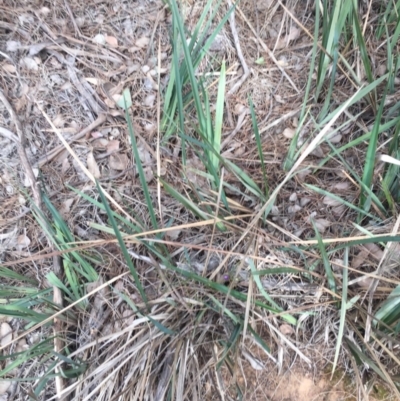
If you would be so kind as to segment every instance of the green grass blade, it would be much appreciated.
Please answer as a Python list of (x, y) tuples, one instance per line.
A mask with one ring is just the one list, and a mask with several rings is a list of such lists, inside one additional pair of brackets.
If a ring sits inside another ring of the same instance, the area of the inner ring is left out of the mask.
[[(146, 201), (153, 229), (157, 229), (158, 227), (157, 219), (155, 213), (150, 195), (143, 168), (140, 158), (138, 150), (132, 122), (127, 108), (125, 111), (125, 117), (127, 122), (129, 135), (131, 140), (131, 146), (133, 151), (135, 163), (139, 176), (142, 188)], [(110, 215), (112, 216), (112, 212)]]
[(252, 124), (257, 146), (259, 157), (261, 164), (262, 171), (264, 184), (265, 198), (268, 199), (269, 195), (269, 187), (267, 177), (266, 170), (263, 153), (261, 140), (259, 132), (258, 125), (254, 109), (254, 105), (251, 98), (249, 98), (249, 102), (252, 120)]
[(142, 285), (135, 267), (129, 254), (125, 244), (122, 237), (110, 208), (100, 186), (97, 181), (96, 184), (99, 194), (107, 212), (108, 217), (112, 226), (114, 230), (114, 233), (117, 239), (124, 257), (124, 258), (133, 277), (137, 288), (139, 292), (144, 303), (147, 305), (148, 300)]
[(345, 200), (339, 196), (336, 195), (322, 189), (310, 184), (304, 184), (304, 186), (317, 193), (330, 198), (337, 201), (353, 210), (357, 211), (359, 214), (363, 214), (363, 215), (372, 219), (373, 219), (377, 218), (375, 216), (361, 209), (352, 203)]
[(34, 285), (38, 285), (37, 281), (36, 280), (32, 278), (26, 277), (16, 272), (15, 272), (8, 268), (0, 265), (0, 277), (27, 283)]
[[(218, 89), (216, 105), (215, 116), (215, 124), (212, 141), (212, 145), (215, 152), (219, 155), (221, 151), (221, 141), (223, 120), (224, 112), (225, 92), (226, 76), (225, 64), (223, 61), (221, 69)], [(210, 155), (212, 165), (218, 175), (219, 169), (219, 159), (214, 153)]]
[(327, 278), (328, 284), (329, 287), (332, 292), (337, 293), (335, 277), (334, 276), (325, 246), (323, 242), (320, 234), (313, 220), (311, 220), (314, 227), (322, 260)]
[[(344, 267), (343, 271), (342, 288), (342, 295), (340, 315), (340, 321), (339, 328), (337, 336), (337, 341), (334, 360), (332, 368), (332, 372), (331, 379), (335, 371), (337, 364), (341, 347), (342, 347), (342, 343), (344, 331), (346, 320), (347, 304), (348, 278), (348, 269)], [(345, 248), (343, 266), (348, 267), (348, 256), (349, 252), (348, 248)]]
[[(339, 0), (335, 0), (331, 11), (327, 1), (324, 1), (323, 35), (322, 44), (326, 51), (326, 53), (321, 51), (319, 65), (317, 77), (317, 85), (315, 93), (315, 99), (318, 99), (320, 93), (325, 81), (325, 77), (331, 60), (330, 56), (332, 53), (332, 49), (334, 41), (334, 36), (340, 34), (336, 31), (339, 29), (338, 24), (338, 20), (340, 15), (341, 3), (343, 3)], [(330, 9), (330, 16), (328, 15), (329, 11)]]
[[(385, 100), (388, 88), (386, 87), (383, 97), (382, 97), (378, 112), (376, 116), (369, 143), (367, 152), (363, 171), (362, 182), (366, 188), (371, 188), (374, 173), (376, 157), (375, 157), (377, 149), (378, 140), (379, 132), (379, 128), (383, 112)], [(368, 195), (365, 190), (361, 193), (360, 204), (360, 208), (368, 212), (369, 208), (367, 203)], [(361, 217), (359, 215), (359, 220)]]

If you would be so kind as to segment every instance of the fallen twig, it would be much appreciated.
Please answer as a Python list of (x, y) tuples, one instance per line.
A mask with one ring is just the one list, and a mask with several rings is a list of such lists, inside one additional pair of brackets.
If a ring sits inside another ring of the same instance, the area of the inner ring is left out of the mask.
[[(243, 74), (240, 80), (229, 90), (228, 95), (229, 96), (236, 92), (250, 75), (250, 71), (248, 67), (242, 52), (239, 39), (236, 28), (235, 19), (235, 10), (233, 10), (229, 18), (229, 22), (230, 24), (231, 30), (234, 40), (236, 51), (243, 69)], [(232, 7), (232, 3), (231, 0), (227, 0), (229, 7)]]
[[(70, 144), (82, 138), (87, 134), (106, 121), (106, 114), (100, 114), (97, 119), (88, 126), (78, 133), (66, 141)], [(38, 167), (41, 167), (56, 157), (59, 153), (66, 148), (61, 144), (53, 149), (49, 152), (41, 157), (38, 162)]]

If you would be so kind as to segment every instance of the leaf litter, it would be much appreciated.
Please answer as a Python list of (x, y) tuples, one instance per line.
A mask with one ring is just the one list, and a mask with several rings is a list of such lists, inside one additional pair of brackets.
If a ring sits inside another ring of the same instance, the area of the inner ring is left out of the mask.
[[(43, 104), (55, 125), (66, 139), (70, 138), (69, 128), (79, 127), (74, 134), (92, 123), (100, 113), (107, 113), (107, 119), (85, 137), (71, 143), (72, 149), (93, 176), (113, 188), (119, 188), (120, 201), (128, 204), (134, 220), (149, 220), (136, 169), (133, 177), (128, 171), (135, 163), (121, 110), (127, 106), (135, 119), (135, 130), (145, 139), (138, 141), (139, 156), (152, 197), (156, 199), (157, 157), (161, 158), (161, 176), (184, 193), (193, 192), (201, 199), (199, 203), (218, 208), (212, 183), (199, 154), (189, 152), (185, 167), (181, 163), (181, 140), (177, 134), (169, 144), (162, 143), (157, 152), (157, 123), (158, 90), (165, 90), (171, 71), (170, 17), (162, 2), (134, 2), (127, 4), (118, 1), (88, 4), (86, 11), (71, 3), (72, 16), (59, 4), (65, 15), (53, 13), (55, 5), (39, 9), (37, 13), (5, 11), (4, 20), (18, 29), (4, 31), (3, 46), (15, 62), (0, 65), (7, 75), (10, 96), (18, 113), (26, 117), (28, 148), (37, 149), (41, 157), (59, 144), (35, 107), (35, 101)], [(168, 327), (178, 330), (186, 321), (187, 302), (199, 302), (200, 287), (186, 288), (189, 282), (180, 279), (178, 289), (172, 288), (164, 304), (159, 289), (170, 284), (155, 273), (158, 267), (142, 260), (136, 263), (152, 297), (151, 311), (160, 325), (155, 329), (144, 316), (144, 308), (134, 309), (140, 300), (135, 284), (125, 276), (78, 305), (66, 319), (62, 335), (76, 347), (78, 356), (90, 361), (90, 355), (96, 355), (96, 362), (87, 369), (87, 382), (69, 381), (77, 397), (96, 397), (97, 385), (117, 366), (129, 354), (132, 359), (108, 383), (110, 391), (124, 391), (129, 387), (126, 383), (135, 376), (135, 389), (155, 387), (157, 395), (167, 391), (143, 372), (151, 368), (154, 376), (167, 374), (166, 386), (175, 374), (163, 350), (183, 358), (186, 352), (182, 341), (164, 340), (160, 333)], [(272, 183), (280, 182), (283, 172), (281, 167), (289, 142), (296, 132), (299, 113), (287, 119), (281, 118), (298, 109), (303, 99), (282, 76), (280, 69), (284, 67), (297, 86), (306, 81), (308, 52), (311, 45), (303, 31), (291, 22), (276, 2), (257, 2), (257, 19), (251, 2), (241, 2), (244, 18), (237, 12), (236, 17), (242, 49), (252, 72), (233, 97), (226, 99), (227, 114), (223, 129), (230, 160), (239, 160), (241, 168), (257, 181), (261, 181), (248, 107), (248, 95), (252, 95), (261, 129), (272, 124), (262, 137), (268, 180)], [(329, 177), (312, 170), (328, 153), (324, 144), (312, 153), (313, 162), (282, 190), (272, 210), (274, 225), (266, 224), (265, 229), (274, 242), (285, 243), (291, 239), (289, 233), (297, 233), (300, 239), (309, 239), (313, 230), (312, 220), (319, 233), (333, 239), (334, 215), (344, 215), (348, 209), (328, 196), (318, 198), (301, 184), (322, 182), (333, 193), (347, 198), (355, 183), (342, 176)], [(40, 170), (45, 190), (74, 233), (79, 232), (97, 241), (109, 238), (110, 232), (94, 229), (87, 222), (99, 224), (97, 228), (107, 227), (107, 215), (70, 192), (70, 186), (87, 195), (93, 192), (93, 187), (77, 162), (66, 153), (43, 164)], [(182, 268), (191, 264), (204, 266), (206, 254), (194, 256), (197, 245), (204, 254), (210, 246), (222, 252), (228, 251), (237, 237), (224, 238), (220, 232), (213, 233), (205, 227), (184, 228), (192, 223), (193, 216), (164, 191), (161, 197), (164, 222), (178, 226), (165, 233), (170, 242), (179, 242), (180, 248), (168, 248)], [(271, 374), (267, 385), (265, 370), (272, 372), (277, 365), (270, 356), (285, 353), (279, 369), (289, 368), (297, 352), (285, 348), (278, 339), (271, 354), (258, 353), (260, 346), (233, 350), (243, 360), (246, 385), (241, 384), (249, 399), (265, 400), (257, 392), (260, 387), (270, 388), (279, 378)], [(202, 346), (210, 340), (209, 331), (217, 335), (231, 329), (224, 316), (208, 314), (199, 334), (199, 342), (189, 342), (193, 358), (188, 358), (188, 372), (201, 372), (204, 366), (215, 366), (225, 350), (218, 341), (212, 349)], [(18, 226), (1, 231), (2, 261), (16, 260), (12, 250), (34, 253), (45, 250), (42, 228), (22, 216)], [(314, 369), (324, 369), (328, 357), (320, 358), (324, 350), (313, 349), (312, 338), (320, 338), (328, 324), (337, 324), (328, 307), (319, 318), (305, 317), (313, 328), (278, 323), (279, 332), (289, 338), (300, 333), (305, 342), (298, 345), (300, 351), (316, 361)], [(234, 74), (229, 90), (242, 73), (227, 24), (213, 43), (212, 56), (207, 55), (195, 73), (216, 72), (220, 57), (226, 59)], [(92, 248), (97, 252), (89, 259), (101, 278), (86, 291), (96, 290), (109, 279), (123, 273), (119, 251), (112, 244)], [(220, 372), (210, 370), (218, 382), (216, 386), (207, 374), (189, 379), (204, 399), (211, 399), (215, 388), (230, 392), (235, 384), (224, 364)], [(277, 281), (270, 289), (272, 295), (281, 301), (287, 310), (304, 305), (304, 299), (320, 308), (327, 299), (292, 291), (277, 290)], [(382, 256), (382, 249), (373, 243), (355, 249), (350, 267), (371, 270)], [(227, 192), (230, 204), (252, 209), (258, 200), (240, 186), (234, 176), (226, 171)], [(301, 260), (307, 260), (320, 274), (318, 260), (313, 253), (307, 255), (285, 254), (260, 244), (261, 255), (284, 263), (303, 265)], [(53, 267), (47, 259), (17, 266), (16, 270), (40, 281)], [(250, 20), (267, 46), (275, 51), (276, 62), (272, 62), (255, 41), (244, 17)], [(14, 335), (9, 323), (2, 323), (1, 345), (7, 346), (23, 329), (16, 318), (10, 323), (19, 330)], [(8, 180), (0, 182), (14, 188), (19, 173), (16, 155), (11, 152), (6, 157), (10, 172)], [(289, 395), (293, 401), (312, 394), (307, 376), (310, 372), (305, 368), (301, 371), (302, 391)], [(17, 215), (12, 190), (4, 192), (9, 201), (2, 212), (2, 223)], [(191, 32), (204, 2), (191, 2), (191, 11), (186, 10), (187, 23)], [(303, 288), (297, 277), (280, 275), (281, 288)], [(298, 3), (290, 2), (295, 15), (312, 29), (312, 24)], [(98, 331), (78, 341), (74, 340), (81, 327), (86, 332), (90, 326)], [(42, 376), (43, 370), (27, 367), (20, 377)], [(332, 144), (344, 143), (342, 131), (327, 136)], [(22, 339), (16, 343), (16, 350), (22, 352), (34, 344)], [(311, 130), (303, 129), (298, 148), (310, 140)], [(351, 233), (354, 216), (350, 215), (341, 223)], [(249, 288), (249, 277), (238, 274), (242, 281), (237, 289)], [(46, 332), (44, 327), (31, 334), (44, 339)], [(268, 342), (277, 335), (264, 332), (261, 338)], [(128, 334), (137, 329), (139, 341), (135, 343)], [(359, 285), (364, 289), (372, 283), (367, 276)], [(0, 396), (10, 394), (9, 387), (0, 387)], [(20, 387), (14, 399), (26, 399)], [(135, 244), (137, 252), (146, 252), (144, 246)], [(235, 282), (228, 272), (220, 278)], [(252, 328), (258, 325), (257, 317), (251, 316)], [(162, 62), (158, 71), (158, 43)], [(261, 20), (259, 12), (263, 6), (267, 11)], [(2, 126), (13, 128), (9, 121), (2, 121)], [(240, 266), (240, 257), (229, 264)], [(36, 6), (27, 2), (24, 6), (27, 10)], [(31, 152), (31, 164), (35, 164), (36, 156)], [(21, 228), (29, 225), (28, 236)], [(264, 63), (254, 63), (262, 55)], [(159, 88), (158, 73), (163, 76)], [(55, 395), (50, 388), (47, 397)]]

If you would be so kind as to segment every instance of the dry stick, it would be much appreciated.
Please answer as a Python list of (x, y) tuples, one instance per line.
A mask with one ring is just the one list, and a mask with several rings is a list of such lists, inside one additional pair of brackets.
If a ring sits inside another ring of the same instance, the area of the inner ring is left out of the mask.
[(81, 36), (81, 33), (75, 20), (74, 16), (70, 7), (69, 4), (68, 0), (64, 0), (64, 3), (69, 15), (73, 25), (75, 31), (78, 36)]
[[(162, 9), (158, 11), (151, 35), (148, 48), (146, 54), (143, 64), (146, 64), (149, 60), (152, 49), (152, 45), (154, 41), (154, 37), (159, 24), (168, 5), (165, 5)], [(159, 55), (160, 53), (160, 46), (159, 48)], [(160, 40), (159, 42), (159, 47), (160, 45)]]
[(279, 63), (272, 52), (265, 43), (257, 34), (257, 33), (252, 25), (244, 14), (238, 6), (237, 8), (238, 10), (241, 15), (241, 16), (246, 23), (261, 45), (263, 49), (264, 49), (275, 64), (288, 81), (297, 93), (300, 94), (299, 90), (291, 79), (283, 68)]
[(261, 134), (267, 131), (271, 128), (280, 124), (281, 123), (294, 116), (302, 109), (300, 108), (298, 108), (287, 113), (271, 123), (261, 129), (259, 133)]
[(89, 90), (82, 85), (82, 83), (77, 76), (75, 69), (70, 63), (67, 63), (66, 65), (72, 82), (79, 92), (90, 106), (93, 112), (97, 114), (99, 114), (106, 111), (106, 108), (101, 107), (98, 102), (94, 99), (93, 95), (89, 91)]
[(248, 111), (246, 108), (238, 117), (237, 124), (235, 128), (224, 140), (221, 145), (221, 150), (223, 150), (227, 145), (231, 143), (233, 139), (242, 127), (246, 121), (245, 118), (248, 113)]
[[(34, 203), (39, 211), (42, 212), (42, 201), (40, 189), (36, 179), (24, 148), (25, 138), (22, 126), (14, 110), (1, 90), (0, 91), (0, 99), (5, 106), (16, 128), (17, 136), (11, 132), (3, 128), (0, 132), (3, 134), (8, 131), (8, 136), (16, 143), (19, 156), (22, 166), (29, 181), (29, 184), (32, 189)], [(62, 321), (55, 318), (54, 321), (54, 351), (59, 354), (61, 354), (64, 347), (63, 341), (60, 335), (62, 331)], [(57, 277), (61, 277), (62, 265), (60, 256), (53, 256), (53, 269), (54, 273)], [(55, 286), (53, 288), (53, 299), (54, 303), (62, 308), (63, 304), (63, 300), (61, 290)], [(56, 375), (55, 380), (57, 394), (60, 394), (64, 388), (64, 380), (60, 375)], [(42, 218), (39, 212), (38, 217), (41, 224), (45, 226), (46, 222)], [(53, 248), (51, 239), (47, 238), (50, 246)], [(57, 368), (56, 373), (60, 371), (61, 368)]]
[[(88, 126), (78, 133), (66, 141), (70, 144), (82, 138), (87, 134), (106, 121), (106, 115), (101, 113), (97, 119)], [(38, 162), (38, 166), (41, 167), (56, 157), (59, 153), (65, 149), (64, 145), (59, 145), (49, 152), (41, 157)]]
[[(251, 74), (241, 50), (240, 41), (237, 33), (235, 21), (235, 10), (234, 8), (229, 18), (230, 25), (232, 34), (234, 39), (235, 47), (241, 64), (244, 72), (241, 78), (229, 91), (227, 95), (229, 96), (236, 92), (241, 86), (248, 77)], [(229, 6), (231, 9), (232, 5), (231, 0), (227, 0)]]

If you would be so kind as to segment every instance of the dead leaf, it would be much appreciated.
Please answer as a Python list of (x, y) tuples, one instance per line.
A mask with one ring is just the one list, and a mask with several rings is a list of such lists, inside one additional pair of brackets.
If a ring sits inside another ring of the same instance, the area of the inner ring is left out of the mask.
[(327, 195), (323, 199), (323, 204), (328, 205), (326, 206), (334, 207), (342, 205), (343, 203), (342, 201), (335, 199)]
[[(117, 103), (113, 100), (108, 98), (108, 97), (103, 100), (104, 102), (107, 106), (108, 107), (112, 109), (115, 108), (116, 104), (114, 103)], [(121, 96), (118, 96), (118, 100), (119, 98)]]
[(109, 141), (105, 138), (101, 137), (96, 139), (91, 143), (93, 148), (93, 149), (100, 150), (104, 150), (107, 148)]
[(143, 169), (144, 173), (146, 182), (149, 183), (154, 177), (153, 171), (152, 168), (148, 167), (146, 167)]
[(310, 154), (319, 158), (323, 158), (325, 155), (321, 147), (322, 146), (318, 146), (313, 150), (312, 150)]
[(363, 279), (357, 282), (357, 285), (363, 288), (368, 289), (373, 282), (375, 280), (371, 277), (365, 276)]
[(147, 95), (144, 101), (144, 106), (149, 107), (153, 107), (154, 105), (154, 104), (156, 97), (154, 94), (151, 94)]
[(103, 134), (102, 133), (98, 131), (93, 131), (95, 132), (91, 132), (90, 135), (91, 137), (95, 139), (102, 138), (103, 136)]
[(2, 322), (0, 328), (0, 346), (3, 348), (7, 346), (12, 340), (12, 329), (10, 325), (8, 323), (4, 322)]
[(63, 201), (61, 207), (59, 211), (61, 215), (64, 219), (67, 219), (70, 214), (71, 207), (74, 201), (74, 199), (72, 198), (70, 198)]
[(90, 151), (87, 158), (87, 163), (89, 172), (95, 177), (93, 178), (100, 178), (101, 176), (99, 167), (93, 155), (93, 153), (94, 152)]
[(334, 272), (339, 273), (341, 273), (343, 269), (343, 260), (339, 259), (340, 258), (336, 258), (331, 261), (331, 265)]
[(235, 115), (239, 115), (243, 113), (245, 111), (247, 112), (249, 109), (245, 106), (243, 104), (237, 103), (234, 108), (234, 113)]
[(125, 154), (115, 153), (109, 156), (109, 163), (110, 167), (116, 170), (121, 171), (125, 170), (127, 167), (129, 163), (128, 157)]
[(21, 66), (33, 71), (38, 71), (38, 65), (37, 61), (33, 58), (29, 57), (25, 57), (20, 60), (20, 64)]
[(47, 7), (43, 7), (38, 11), (42, 14), (45, 15), (49, 14), (51, 10)]
[(290, 128), (285, 128), (285, 129), (282, 133), (283, 136), (289, 139), (291, 139), (295, 136), (295, 132), (296, 132), (294, 129)]
[(301, 209), (302, 211), (302, 207), (299, 205), (292, 205), (294, 206), (289, 206), (287, 210), (288, 212), (288, 214), (294, 214), (300, 211)]
[(141, 142), (140, 143), (137, 148), (138, 148), (138, 151), (141, 162), (145, 165), (151, 164), (152, 160), (151, 154), (150, 153), (147, 149), (145, 145)]
[(24, 248), (28, 248), (31, 242), (31, 240), (24, 234), (20, 235), (19, 235), (17, 239), (17, 245), (16, 247), (18, 251), (22, 251)]
[(111, 140), (110, 142), (109, 140), (106, 148), (107, 150), (107, 154), (111, 154), (118, 151), (120, 147), (120, 141), (118, 140)]
[(67, 156), (64, 160), (63, 158), (61, 169), (61, 170), (62, 175), (66, 175), (64, 174), (71, 168), (71, 164), (70, 164)]
[(304, 207), (306, 205), (310, 202), (311, 202), (311, 199), (306, 197), (302, 198), (300, 200), (300, 206)]
[(116, 138), (116, 137), (120, 136), (120, 130), (117, 128), (113, 128), (110, 133), (110, 137), (112, 138)]
[(19, 340), (16, 346), (16, 350), (14, 350), (18, 353), (21, 352), (26, 351), (29, 347), (25, 339), (24, 338)]
[[(32, 184), (30, 179), (28, 175), (25, 175), (24, 182), (24, 186), (26, 187), (30, 187)], [(39, 173), (39, 169), (36, 167), (32, 167), (32, 172), (34, 173), (34, 177), (37, 178)]]
[(329, 226), (330, 228), (331, 222), (325, 219), (315, 219), (314, 222), (316, 228), (320, 233), (324, 233)]
[(53, 123), (57, 128), (61, 128), (64, 127), (65, 123), (65, 121), (63, 117), (61, 117), (63, 116), (59, 114), (54, 118)]
[(105, 36), (105, 40), (109, 46), (113, 48), (117, 48), (118, 46), (118, 42), (117, 38), (116, 38), (112, 36)]
[(68, 81), (64, 83), (60, 88), (62, 90), (67, 90), (71, 88), (72, 86), (72, 84)]
[(175, 230), (167, 231), (166, 234), (166, 236), (170, 239), (174, 241), (178, 239), (179, 235), (180, 235), (182, 230), (181, 229), (177, 229)]
[(350, 186), (348, 182), (341, 182), (336, 184), (332, 187), (336, 190), (339, 191), (348, 191)]
[(301, 182), (305, 180), (306, 177), (310, 174), (311, 174), (311, 169), (302, 169), (304, 170), (300, 170), (300, 171), (297, 175), (297, 177)]
[(340, 143), (342, 139), (342, 135), (340, 133), (336, 133), (335, 135), (329, 138), (330, 142), (334, 144)]
[(136, 40), (135, 45), (140, 48), (142, 48), (147, 47), (150, 41), (150, 39), (148, 37), (144, 36)]
[(150, 70), (151, 68), (147, 65), (143, 65), (141, 69), (144, 74), (147, 74)]
[[(1, 380), (0, 383), (0, 396), (5, 396), (7, 392), (11, 385), (11, 381), (9, 380)], [(7, 398), (4, 398), (5, 401), (9, 400), (8, 399), (8, 395)], [(0, 400), (1, 401), (1, 398)]]
[(384, 252), (383, 251), (377, 244), (373, 243), (367, 243), (363, 245), (370, 253), (370, 254), (375, 260), (380, 261), (383, 257)]
[(106, 43), (106, 38), (105, 36), (101, 34), (97, 34), (93, 39), (94, 42), (98, 44), (103, 45)]
[(300, 29), (295, 26), (291, 26), (289, 34), (285, 35), (284, 37), (280, 39), (275, 47), (277, 49), (282, 49), (288, 46), (290, 42), (299, 38), (301, 33)]
[(21, 48), (21, 43), (18, 41), (13, 41), (9, 40), (11, 41), (7, 41), (6, 46), (6, 50), (9, 52), (14, 52)]
[(16, 71), (16, 67), (14, 65), (10, 64), (3, 64), (2, 67), (5, 72), (11, 73), (15, 73)]
[(368, 250), (367, 249), (363, 249), (352, 259), (351, 263), (351, 267), (355, 269), (357, 269), (364, 264), (369, 254)]
[(282, 324), (279, 328), (280, 332), (285, 335), (289, 335), (294, 334), (294, 330), (293, 327), (288, 324)]
[(85, 80), (91, 84), (95, 86), (99, 86), (97, 85), (101, 84), (101, 82), (98, 78), (92, 77), (85, 77)]
[(334, 207), (332, 210), (332, 212), (335, 216), (339, 216), (343, 214), (346, 208), (346, 207), (343, 203), (342, 205)]

